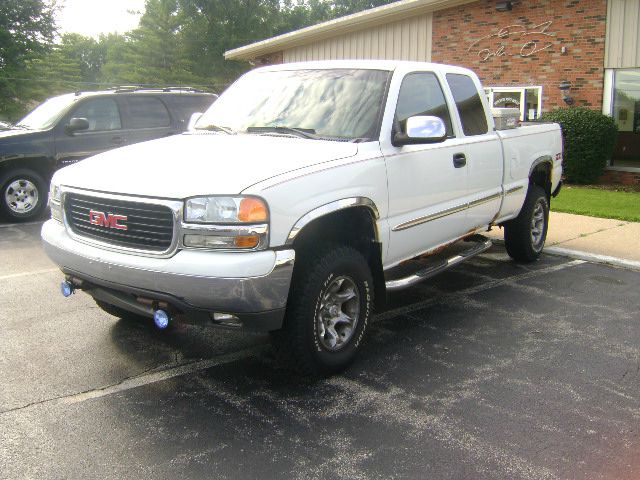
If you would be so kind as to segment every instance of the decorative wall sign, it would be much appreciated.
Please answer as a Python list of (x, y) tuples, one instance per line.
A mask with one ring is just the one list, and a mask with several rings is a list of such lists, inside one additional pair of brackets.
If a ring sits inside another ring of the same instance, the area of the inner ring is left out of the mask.
[(534, 26), (530, 26), (519, 24), (514, 24), (503, 27), (498, 30), (475, 41), (468, 47), (468, 53), (477, 49), (477, 54), (483, 63), (494, 57), (511, 56), (526, 58), (542, 51), (550, 49), (553, 45), (549, 37), (556, 37), (555, 33), (548, 32), (553, 22), (547, 21)]

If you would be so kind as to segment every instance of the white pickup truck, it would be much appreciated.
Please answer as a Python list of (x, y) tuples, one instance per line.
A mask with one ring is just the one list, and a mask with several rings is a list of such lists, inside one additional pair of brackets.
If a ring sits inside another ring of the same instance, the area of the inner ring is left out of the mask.
[(345, 61), (289, 64), (256, 69), (239, 78), (201, 117), (192, 132), (109, 151), (56, 172), (50, 187), (51, 219), (41, 228), (45, 251), (63, 270), (62, 290), (66, 297), (79, 288), (93, 297), (101, 308), (120, 317), (149, 317), (161, 328), (176, 321), (271, 332), (276, 350), (303, 372), (327, 374), (344, 369), (353, 358), (365, 334), (372, 312), (384, 302), (387, 291), (405, 288), (489, 248), (491, 242), (479, 234), (496, 225), (504, 226), (506, 249), (516, 261), (533, 261), (539, 256), (546, 238), (550, 197), (559, 191), (562, 168), (562, 136), (558, 124), (540, 124), (497, 131), (477, 76), (467, 69), (437, 64), (391, 61)]

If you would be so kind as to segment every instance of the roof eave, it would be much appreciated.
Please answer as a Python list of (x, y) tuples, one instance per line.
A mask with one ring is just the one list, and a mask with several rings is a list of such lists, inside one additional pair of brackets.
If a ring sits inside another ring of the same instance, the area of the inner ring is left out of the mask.
[(473, 2), (478, 0), (401, 0), (401, 1), (385, 5), (332, 20), (240, 47), (224, 52), (225, 60), (250, 60), (260, 56), (278, 52), (291, 47), (303, 45), (314, 41), (318, 41), (345, 33), (372, 27), (404, 18), (410, 14), (416, 15)]

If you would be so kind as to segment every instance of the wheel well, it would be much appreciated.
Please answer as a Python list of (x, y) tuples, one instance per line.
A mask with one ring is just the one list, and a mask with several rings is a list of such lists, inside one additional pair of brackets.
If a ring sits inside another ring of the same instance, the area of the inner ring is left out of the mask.
[(531, 184), (537, 185), (541, 187), (546, 193), (548, 200), (551, 195), (551, 163), (545, 161), (535, 166), (530, 175), (529, 180)]
[(32, 170), (39, 174), (47, 183), (50, 179), (52, 174), (49, 162), (44, 158), (34, 158), (24, 159), (8, 160), (0, 163), (0, 175), (1, 175), (10, 170), (26, 169)]
[(331, 213), (316, 219), (304, 227), (296, 237), (293, 243), (297, 258), (302, 258), (321, 243), (332, 243), (351, 246), (360, 252), (368, 262), (374, 281), (374, 295), (377, 307), (381, 307), (384, 303), (385, 296), (384, 279), (382, 265), (381, 244), (377, 236), (377, 229), (372, 211), (366, 207), (353, 207)]

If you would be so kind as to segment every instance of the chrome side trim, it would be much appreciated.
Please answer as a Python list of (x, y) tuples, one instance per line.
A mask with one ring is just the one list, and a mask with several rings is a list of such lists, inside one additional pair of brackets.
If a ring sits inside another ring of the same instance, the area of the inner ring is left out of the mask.
[[(369, 209), (372, 215), (374, 220), (379, 219), (379, 212), (374, 202), (368, 198), (364, 197), (353, 197), (332, 202), (319, 207), (309, 212), (300, 218), (292, 228), (289, 233), (285, 245), (291, 245), (297, 236), (303, 228), (314, 220), (331, 213), (341, 210), (354, 207), (365, 207)], [(379, 241), (378, 237), (378, 233), (376, 228), (376, 241)]]
[(392, 228), (392, 231), (401, 231), (416, 226), (453, 214), (458, 213), (467, 209), (468, 208), (468, 204), (458, 206), (454, 207), (429, 215), (418, 218), (398, 225)]
[(499, 192), (466, 203), (461, 205), (449, 208), (435, 213), (402, 223), (392, 228), (392, 232), (401, 231), (410, 228), (432, 221), (439, 219), (446, 216), (461, 212), (468, 209), (494, 200), (502, 197), (503, 193)]
[(502, 192), (500, 192), (472, 201), (468, 203), (468, 208), (471, 208), (494, 200), (502, 197)]
[(517, 192), (523, 189), (525, 187), (521, 185), (519, 186), (513, 187), (505, 191), (505, 195), (509, 195)]

